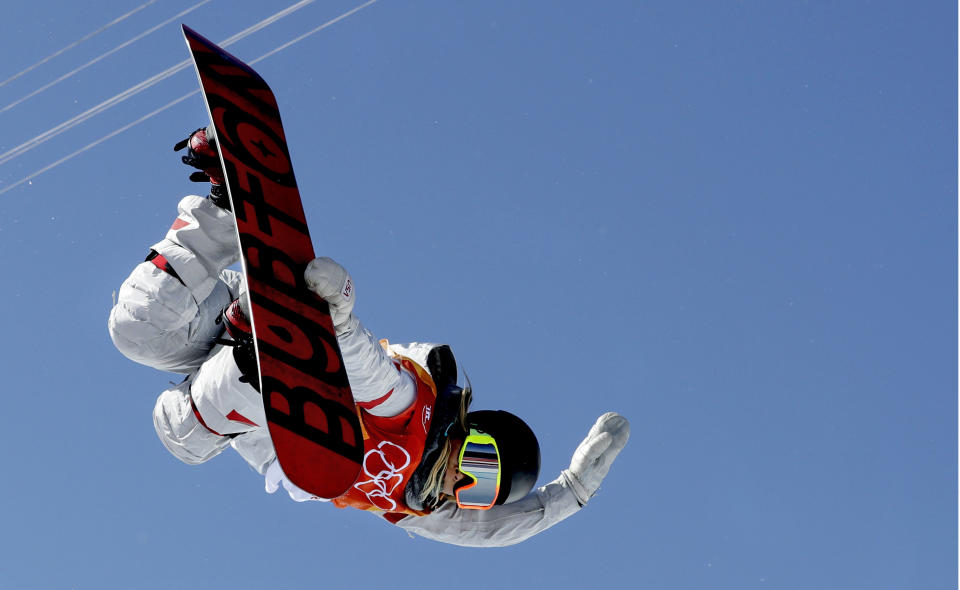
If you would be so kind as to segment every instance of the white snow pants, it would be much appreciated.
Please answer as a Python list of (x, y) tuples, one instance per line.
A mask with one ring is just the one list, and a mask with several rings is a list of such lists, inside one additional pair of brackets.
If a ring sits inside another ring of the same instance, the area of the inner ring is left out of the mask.
[(215, 338), (221, 335), (223, 327), (215, 321), (220, 311), (239, 295), (242, 285), (240, 273), (225, 269), (239, 259), (233, 215), (200, 196), (187, 196), (180, 203), (177, 218), (164, 239), (151, 248), (165, 259), (176, 273), (176, 277), (160, 269), (152, 262), (144, 262), (137, 266), (120, 289), (117, 303), (111, 312), (108, 324), (113, 342), (124, 355), (137, 362), (162, 370), (181, 373), (190, 373), (197, 369), (208, 356)]
[[(186, 196), (179, 204), (177, 218), (164, 239), (152, 247), (176, 274), (167, 273), (151, 261), (140, 263), (122, 286), (108, 322), (110, 334), (117, 348), (130, 359), (157, 369), (188, 374), (187, 380), (161, 394), (154, 409), (154, 421), (159, 437), (169, 451), (187, 464), (202, 463), (231, 445), (260, 473), (264, 473), (274, 454), (266, 428), (261, 399), (256, 390), (241, 380), (230, 348), (214, 343), (225, 331), (216, 320), (221, 311), (245, 289), (241, 274), (226, 268), (239, 259), (233, 215), (200, 196)], [(401, 413), (416, 397), (416, 382), (381, 346), (376, 338), (352, 314), (337, 336), (355, 400), (375, 415), (390, 416)], [(410, 345), (400, 353), (424, 358), (431, 345)]]
[[(218, 454), (229, 445), (234, 447), (254, 469), (263, 473), (275, 455), (266, 430), (256, 426), (264, 423), (259, 395), (248, 385), (241, 382), (229, 348), (215, 345), (215, 339), (223, 335), (224, 327), (216, 320), (221, 311), (240, 295), (244, 287), (240, 273), (226, 268), (239, 259), (233, 214), (214, 205), (209, 199), (193, 195), (180, 200), (177, 217), (164, 239), (151, 247), (169, 266), (175, 274), (163, 270), (151, 261), (140, 263), (122, 285), (108, 321), (109, 332), (117, 348), (130, 359), (160, 370), (189, 374), (187, 379), (159, 395), (154, 410), (154, 424), (161, 442), (177, 458), (189, 464), (202, 463)], [(245, 421), (229, 420), (231, 412)]]

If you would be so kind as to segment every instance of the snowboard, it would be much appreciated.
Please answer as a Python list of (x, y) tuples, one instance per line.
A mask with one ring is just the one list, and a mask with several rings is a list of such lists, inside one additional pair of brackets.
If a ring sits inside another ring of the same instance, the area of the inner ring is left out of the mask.
[(243, 270), (250, 296), (251, 321), (259, 366), (260, 385), (269, 431), (281, 467), (289, 480), (309, 493), (325, 499), (339, 497), (356, 482), (363, 460), (363, 433), (326, 302), (308, 290), (302, 273), (315, 255), (294, 175), (276, 100), (269, 86), (252, 68), (184, 25), (184, 36), (194, 62), (218, 146), (231, 205), (235, 215)]

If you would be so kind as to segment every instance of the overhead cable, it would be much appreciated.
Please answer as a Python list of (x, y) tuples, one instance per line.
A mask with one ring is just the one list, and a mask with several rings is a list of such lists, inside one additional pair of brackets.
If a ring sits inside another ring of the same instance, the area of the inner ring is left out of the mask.
[(5, 80), (0, 83), (0, 87), (18, 78), (80, 44), (115, 25), (157, 1), (158, 0), (148, 0), (148, 1), (82, 37), (78, 40), (44, 58)]
[[(27, 152), (58, 135), (86, 121), (100, 113), (118, 104), (168, 78), (191, 65), (192, 61), (187, 59), (131, 87), (87, 110), (67, 120), (15, 147), (0, 154), (0, 165), (5, 163)], [(314, 0), (300, 0), (300, 1), (266, 18), (219, 43), (224, 48), (242, 39), (272, 23), (316, 1)]]
[(46, 84), (7, 105), (0, 109), (0, 113), (5, 112), (17, 105), (67, 79), (152, 33), (165, 26), (175, 21), (206, 4), (212, 0), (202, 0), (197, 4), (184, 10), (102, 54)]
[[(60, 165), (81, 154), (176, 105), (194, 95), (199, 93), (199, 90), (194, 90), (121, 127), (114, 130), (100, 138), (19, 180), (0, 189), (0, 195), (30, 181), (34, 178)], [(336, 23), (377, 2), (379, 0), (369, 0), (364, 3), (281, 45), (249, 62), (251, 64), (255, 64)], [(174, 67), (182, 69), (180, 64)], [(190, 59), (185, 63), (190, 66)]]

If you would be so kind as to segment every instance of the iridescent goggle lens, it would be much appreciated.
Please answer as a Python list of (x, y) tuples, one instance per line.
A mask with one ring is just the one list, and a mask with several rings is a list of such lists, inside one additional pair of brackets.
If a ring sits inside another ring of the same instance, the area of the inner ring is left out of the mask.
[(472, 428), (461, 448), (459, 456), (459, 471), (466, 476), (457, 488), (455, 492), (458, 507), (466, 509), (488, 509), (494, 506), (500, 487), (500, 458), (496, 443), (493, 438)]

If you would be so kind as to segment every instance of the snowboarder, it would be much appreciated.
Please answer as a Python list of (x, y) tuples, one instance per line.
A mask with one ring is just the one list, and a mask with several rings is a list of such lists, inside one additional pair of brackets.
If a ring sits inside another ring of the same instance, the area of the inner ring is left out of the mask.
[[(420, 343), (398, 345), (376, 340), (353, 313), (356, 292), (347, 270), (329, 258), (315, 258), (304, 271), (308, 288), (327, 301), (364, 431), (364, 467), (355, 485), (331, 503), (368, 510), (406, 530), (434, 540), (466, 546), (504, 546), (520, 542), (574, 514), (594, 495), (629, 436), (629, 422), (615, 412), (601, 415), (576, 450), (569, 466), (553, 481), (533, 491), (540, 469), (539, 445), (531, 429), (519, 418), (505, 411), (469, 411), (471, 388), (459, 386), (457, 363), (449, 346)], [(163, 444), (175, 457), (189, 464), (204, 463), (231, 445), (266, 481), (266, 490), (273, 493), (282, 485), (294, 501), (320, 500), (288, 481), (276, 459), (258, 389), (257, 365), (248, 320), (249, 311), (241, 274), (228, 268), (240, 258), (234, 223), (212, 132), (200, 128), (174, 148), (188, 150), (182, 161), (200, 170), (190, 180), (210, 182), (209, 196), (190, 195), (179, 201), (178, 216), (162, 241), (153, 245), (148, 256), (123, 283), (108, 323), (112, 340), (125, 357), (154, 368), (188, 375), (184, 381), (160, 394), (154, 409), (154, 425)]]

